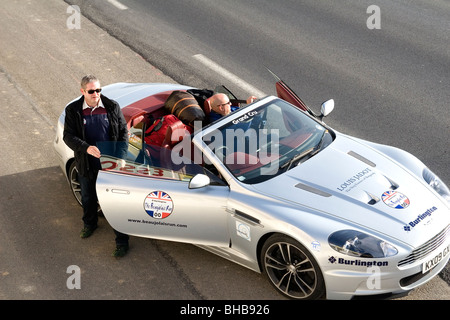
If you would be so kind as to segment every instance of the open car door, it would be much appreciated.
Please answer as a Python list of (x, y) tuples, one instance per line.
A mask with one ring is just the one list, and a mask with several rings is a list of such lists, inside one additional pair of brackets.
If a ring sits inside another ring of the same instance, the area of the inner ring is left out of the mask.
[(276, 80), (276, 88), (277, 96), (282, 99), (290, 103), (304, 111), (308, 113), (312, 116), (322, 121), (322, 119), (330, 113), (334, 108), (334, 100), (332, 99), (324, 102), (321, 107), (321, 114), (315, 114), (300, 98), (294, 91), (275, 74), (271, 70), (267, 69), (274, 77)]
[[(99, 144), (102, 155), (101, 161), (102, 167), (97, 179), (97, 193), (100, 205), (105, 217), (113, 228), (123, 233), (143, 237), (207, 245), (222, 246), (228, 246), (230, 239), (227, 226), (227, 218), (230, 214), (226, 212), (229, 194), (229, 187), (222, 181), (199, 165), (187, 163), (176, 166), (170, 160), (170, 150), (163, 148), (154, 148), (145, 144), (135, 143), (141, 138), (135, 135), (126, 146), (111, 142)], [(206, 183), (200, 187), (194, 189), (190, 183), (191, 179), (199, 173), (204, 179), (206, 174), (210, 179), (210, 184)], [(143, 146), (141, 150), (139, 145)]]
[(296, 106), (302, 110), (307, 112), (311, 115), (317, 117), (312, 111), (299, 97), (288, 85), (275, 74), (270, 70), (268, 68), (268, 70), (276, 80), (276, 92), (278, 97)]
[(309, 108), (306, 105), (289, 87), (280, 79), (276, 83), (276, 88), (277, 96), (282, 99), (298, 107), (304, 111), (305, 111), (309, 112)]

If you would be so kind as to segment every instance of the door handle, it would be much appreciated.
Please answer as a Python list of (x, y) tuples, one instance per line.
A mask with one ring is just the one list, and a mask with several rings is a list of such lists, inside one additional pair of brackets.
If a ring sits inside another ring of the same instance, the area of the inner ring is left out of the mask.
[(128, 194), (126, 195), (130, 194), (130, 191), (122, 189), (111, 189), (112, 194), (113, 193), (122, 194)]

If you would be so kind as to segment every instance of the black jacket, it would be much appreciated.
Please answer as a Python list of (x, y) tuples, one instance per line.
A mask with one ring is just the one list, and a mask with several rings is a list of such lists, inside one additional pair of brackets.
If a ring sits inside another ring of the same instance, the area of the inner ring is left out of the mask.
[[(85, 140), (85, 135), (83, 121), (82, 109), (84, 101), (84, 95), (81, 98), (69, 104), (65, 110), (65, 117), (63, 139), (64, 141), (74, 152), (77, 169), (79, 174), (85, 176), (89, 176), (90, 169), (89, 164), (87, 150), (90, 145)], [(118, 103), (102, 95), (101, 94), (101, 99), (106, 110), (110, 126), (109, 131), (111, 141), (128, 142), (128, 134), (127, 125), (125, 119)]]

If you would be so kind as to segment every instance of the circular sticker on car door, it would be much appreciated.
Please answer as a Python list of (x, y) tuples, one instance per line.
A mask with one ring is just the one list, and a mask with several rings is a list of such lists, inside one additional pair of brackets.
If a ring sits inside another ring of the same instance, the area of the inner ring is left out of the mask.
[(403, 209), (409, 206), (410, 202), (409, 198), (403, 194), (399, 192), (389, 190), (391, 191), (387, 191), (382, 194), (382, 201), (387, 205), (392, 208), (401, 209)]
[(144, 208), (148, 215), (156, 219), (163, 219), (168, 217), (172, 213), (173, 209), (173, 202), (170, 196), (166, 192), (160, 191), (154, 191), (149, 193), (145, 199), (144, 204)]

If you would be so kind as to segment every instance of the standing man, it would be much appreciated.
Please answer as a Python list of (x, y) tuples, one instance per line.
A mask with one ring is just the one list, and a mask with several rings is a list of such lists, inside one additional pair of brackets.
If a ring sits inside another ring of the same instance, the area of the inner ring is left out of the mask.
[[(92, 75), (82, 77), (81, 88), (82, 97), (68, 105), (65, 110), (64, 141), (74, 152), (81, 190), (81, 197), (83, 209), (83, 219), (84, 226), (80, 234), (81, 239), (90, 237), (97, 227), (98, 217), (98, 201), (96, 191), (96, 181), (98, 172), (101, 168), (100, 160), (101, 152), (96, 146), (98, 142), (109, 141), (128, 142), (128, 136), (127, 124), (118, 103), (100, 94), (101, 90), (99, 79)], [(122, 257), (127, 253), (129, 236), (114, 230), (116, 237), (116, 248), (112, 254), (116, 257)]]

